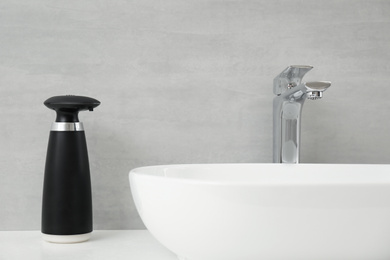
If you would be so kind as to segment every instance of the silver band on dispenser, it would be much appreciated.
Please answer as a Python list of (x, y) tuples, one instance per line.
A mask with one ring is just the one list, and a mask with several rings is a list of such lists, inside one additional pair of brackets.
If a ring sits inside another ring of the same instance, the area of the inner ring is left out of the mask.
[(51, 131), (84, 131), (84, 128), (82, 122), (53, 122), (52, 124)]

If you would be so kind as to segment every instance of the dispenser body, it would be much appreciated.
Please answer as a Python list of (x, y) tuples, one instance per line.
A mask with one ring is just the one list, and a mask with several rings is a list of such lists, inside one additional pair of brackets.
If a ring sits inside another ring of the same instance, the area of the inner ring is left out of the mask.
[(89, 97), (67, 95), (51, 97), (44, 102), (45, 106), (56, 111), (56, 121), (52, 125), (50, 133), (47, 153), (44, 177), (42, 208), (42, 218), (41, 229), (44, 239), (50, 242), (61, 243), (71, 243), (82, 242), (88, 240), (93, 229), (92, 218), (92, 202), (90, 172), (86, 140), (83, 125), (78, 118), (78, 112), (87, 110), (91, 111), (101, 103), (97, 100)]
[(90, 173), (88, 155), (85, 135), (84, 131), (50, 131), (45, 170), (43, 194), (42, 215), (42, 233), (53, 235), (75, 235), (88, 233), (92, 232), (92, 203)]

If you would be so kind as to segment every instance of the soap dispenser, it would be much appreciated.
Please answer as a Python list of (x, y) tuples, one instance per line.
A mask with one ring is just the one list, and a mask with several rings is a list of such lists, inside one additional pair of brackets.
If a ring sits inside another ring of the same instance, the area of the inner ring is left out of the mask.
[(42, 208), (42, 223), (41, 230), (43, 234), (43, 239), (49, 242), (60, 243), (74, 243), (86, 241), (90, 238), (93, 229), (92, 224), (92, 201), (90, 175), (89, 164), (86, 141), (83, 125), (78, 118), (79, 111), (87, 110), (91, 111), (101, 103), (97, 100), (89, 97), (67, 95), (51, 97), (44, 102), (45, 106), (56, 111), (56, 120), (52, 124), (49, 138), (45, 169), (44, 178)]

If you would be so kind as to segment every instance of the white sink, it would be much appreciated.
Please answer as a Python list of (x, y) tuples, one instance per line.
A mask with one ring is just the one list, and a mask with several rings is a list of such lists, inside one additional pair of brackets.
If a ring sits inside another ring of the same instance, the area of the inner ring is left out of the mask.
[(183, 260), (390, 260), (390, 165), (351, 165), (317, 164), (204, 164), (202, 165), (175, 165), (143, 167), (132, 170), (129, 175), (133, 197), (141, 218), (148, 229), (159, 241)]

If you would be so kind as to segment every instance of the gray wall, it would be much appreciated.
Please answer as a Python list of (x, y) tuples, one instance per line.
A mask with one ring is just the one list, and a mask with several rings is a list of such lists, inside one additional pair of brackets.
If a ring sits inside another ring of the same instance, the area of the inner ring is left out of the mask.
[(306, 163), (390, 163), (390, 86), (390, 1), (343, 0), (291, 1), (198, 0), (180, 1), (111, 0), (89, 1), (63, 0), (1, 0), (0, 7), (0, 230), (40, 229), (40, 215), (44, 165), (49, 130), (55, 114), (41, 104), (48, 97), (65, 94), (87, 95), (96, 98), (103, 103), (93, 112), (84, 112), (79, 116), (86, 129), (92, 176), (95, 229), (136, 229), (144, 227), (133, 205), (127, 178), (130, 169), (141, 166), (160, 164), (230, 162), (272, 162), (272, 79), (289, 64), (307, 64), (315, 67), (304, 80), (331, 80), (332, 86), (320, 101), (307, 101), (303, 112), (301, 160)]

